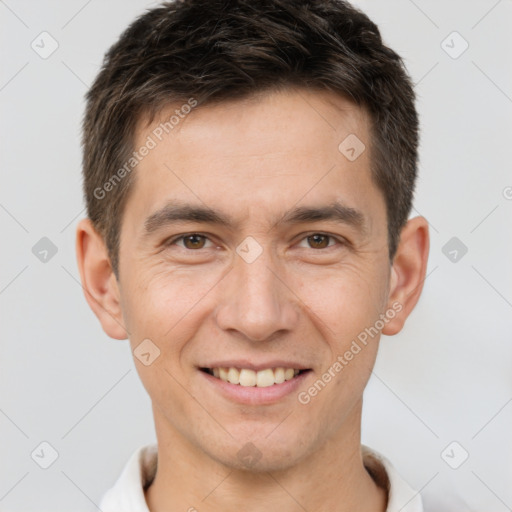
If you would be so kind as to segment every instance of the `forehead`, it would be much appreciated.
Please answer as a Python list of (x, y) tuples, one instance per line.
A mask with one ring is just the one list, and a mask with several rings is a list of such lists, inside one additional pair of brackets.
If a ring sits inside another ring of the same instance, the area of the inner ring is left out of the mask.
[[(280, 211), (306, 199), (315, 203), (341, 200), (350, 206), (351, 201), (363, 208), (379, 202), (379, 194), (370, 178), (370, 141), (368, 116), (365, 111), (342, 97), (328, 92), (297, 89), (270, 93), (239, 100), (192, 108), (184, 107), (185, 103), (169, 105), (150, 124), (143, 118), (136, 131), (135, 150), (149, 144), (151, 148), (137, 166), (134, 185), (128, 207), (144, 218), (174, 198), (229, 209), (247, 217), (264, 211), (274, 218)], [(358, 154), (347, 153), (347, 144), (354, 147)]]
[[(306, 150), (313, 146), (317, 146), (320, 139), (323, 144), (338, 140), (342, 137), (352, 133), (369, 142), (369, 117), (365, 109), (356, 105), (342, 96), (323, 90), (310, 90), (299, 88), (291, 88), (279, 91), (261, 92), (243, 99), (231, 100), (194, 107), (195, 101), (192, 97), (188, 100), (167, 105), (159, 111), (156, 117), (149, 122), (147, 117), (142, 116), (137, 125), (135, 133), (135, 147), (142, 145), (148, 134), (158, 143), (187, 143), (202, 146), (215, 139), (216, 146), (224, 152), (229, 149), (230, 154), (237, 152), (246, 157), (251, 148), (257, 149), (263, 144), (270, 144), (274, 152), (284, 145), (286, 150), (302, 148)], [(231, 142), (243, 138), (244, 147), (235, 147)], [(333, 149), (337, 151), (337, 144)]]

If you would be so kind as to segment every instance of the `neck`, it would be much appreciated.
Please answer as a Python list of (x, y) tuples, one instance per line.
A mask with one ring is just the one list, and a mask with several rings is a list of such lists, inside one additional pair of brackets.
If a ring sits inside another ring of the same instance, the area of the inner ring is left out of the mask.
[(346, 427), (326, 442), (322, 447), (296, 465), (285, 470), (262, 472), (243, 471), (225, 466), (192, 447), (184, 438), (169, 427), (168, 422), (154, 410), (158, 445), (158, 469), (152, 484), (146, 491), (146, 501), (151, 512), (222, 512), (241, 509), (247, 512), (256, 512), (264, 509), (291, 512), (302, 510), (330, 510), (338, 512), (347, 512), (355, 510), (362, 512), (385, 512), (387, 504), (387, 493), (374, 482), (364, 467), (360, 445), (361, 404), (358, 405), (352, 418), (348, 418)]

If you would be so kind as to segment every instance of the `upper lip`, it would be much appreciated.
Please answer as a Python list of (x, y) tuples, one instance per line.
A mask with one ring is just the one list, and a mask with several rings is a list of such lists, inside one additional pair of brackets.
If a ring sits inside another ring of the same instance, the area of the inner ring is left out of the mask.
[(310, 369), (310, 367), (297, 362), (281, 360), (271, 360), (259, 363), (241, 359), (239, 360), (230, 360), (216, 361), (199, 366), (199, 368), (230, 368), (230, 367), (242, 369), (250, 369), (254, 371), (258, 371), (270, 368), (276, 368), (280, 367), (285, 368), (290, 368), (302, 370)]

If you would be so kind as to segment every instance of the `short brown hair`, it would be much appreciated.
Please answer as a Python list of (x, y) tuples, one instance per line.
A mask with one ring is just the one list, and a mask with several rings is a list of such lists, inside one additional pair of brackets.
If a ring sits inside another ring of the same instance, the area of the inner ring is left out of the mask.
[(186, 103), (193, 97), (199, 106), (246, 97), (271, 90), (299, 87), (332, 91), (366, 109), (371, 119), (371, 156), (373, 180), (384, 194), (387, 211), (389, 258), (394, 257), (402, 228), (406, 222), (411, 208), (417, 171), (418, 121), (412, 84), (400, 57), (383, 43), (377, 26), (363, 13), (342, 0), (176, 0), (150, 10), (133, 22), (106, 54), (102, 68), (87, 94), (87, 103), (83, 127), (83, 167), (85, 200), (89, 217), (105, 241), (114, 271), (118, 271), (120, 231), (124, 205), (134, 178), (133, 173), (120, 172), (133, 151), (133, 141), (136, 124), (145, 115), (152, 117), (166, 105), (176, 102)]

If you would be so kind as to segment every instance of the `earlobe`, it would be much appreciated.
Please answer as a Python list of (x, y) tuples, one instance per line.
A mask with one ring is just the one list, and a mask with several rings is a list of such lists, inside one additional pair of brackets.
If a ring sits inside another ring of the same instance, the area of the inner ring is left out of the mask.
[(402, 230), (399, 245), (391, 269), (388, 307), (398, 313), (383, 327), (382, 333), (386, 335), (393, 335), (398, 333), (403, 327), (407, 318), (417, 303), (421, 294), (426, 273), (429, 249), (429, 238), (428, 223), (424, 217), (416, 217), (409, 220)]
[(76, 249), (78, 265), (85, 297), (89, 305), (99, 320), (106, 334), (115, 339), (127, 339), (127, 333), (124, 323), (120, 302), (119, 287), (111, 265), (109, 256), (103, 240), (99, 233), (97, 232), (89, 219), (83, 219), (77, 227), (76, 240)]

